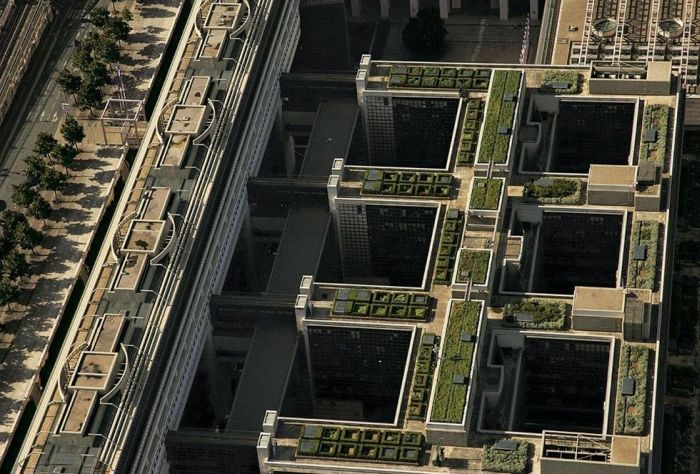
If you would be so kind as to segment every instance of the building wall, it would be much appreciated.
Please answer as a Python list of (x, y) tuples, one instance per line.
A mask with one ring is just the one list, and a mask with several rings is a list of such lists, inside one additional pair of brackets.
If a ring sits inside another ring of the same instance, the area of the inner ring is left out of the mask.
[[(167, 372), (161, 380), (157, 402), (150, 414), (148, 425), (133, 467), (135, 472), (167, 472), (164, 442), (167, 431), (177, 427), (186, 403), (190, 387), (204, 343), (211, 330), (208, 301), (211, 295), (221, 292), (226, 273), (247, 208), (246, 187), (247, 178), (258, 171), (279, 104), (279, 75), (290, 68), (299, 35), (298, 0), (284, 3), (275, 39), (270, 43), (279, 47), (270, 50), (265, 59), (265, 69), (258, 85), (254, 103), (247, 118), (246, 129), (234, 156), (230, 157), (237, 165), (224, 184), (226, 190), (217, 214), (218, 218), (207, 234), (207, 249), (197, 271), (191, 278), (199, 278), (189, 298), (187, 317), (182, 320), (176, 344), (171, 350)], [(257, 8), (264, 8), (264, 4), (259, 3)]]

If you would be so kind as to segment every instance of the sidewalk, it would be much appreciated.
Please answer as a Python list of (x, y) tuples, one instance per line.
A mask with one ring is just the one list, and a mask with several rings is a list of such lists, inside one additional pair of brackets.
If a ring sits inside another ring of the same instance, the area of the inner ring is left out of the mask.
[[(53, 206), (55, 211), (44, 229), (45, 237), (42, 245), (30, 259), (33, 275), (24, 285), (25, 292), (21, 301), (0, 313), (3, 332), (0, 336), (0, 419), (0, 459), (4, 457), (13, 433), (30, 398), (38, 399), (34, 384), (45, 359), (71, 292), (83, 268), (83, 263), (99, 223), (111, 199), (126, 152), (121, 146), (103, 146), (102, 129), (98, 120), (91, 120), (88, 112), (80, 112), (76, 109), (70, 112), (85, 127), (86, 139), (80, 146), (82, 153), (76, 158), (76, 169), (70, 172), (68, 184)], [(122, 48), (123, 64), (122, 69), (127, 99), (143, 99), (149, 89), (180, 7), (179, 0), (145, 0), (137, 2), (132, 1), (116, 3), (118, 9), (129, 8), (134, 16), (130, 42)], [(28, 114), (28, 118), (44, 125), (41, 131), (58, 132), (61, 122), (60, 103), (67, 102), (52, 80), (46, 89), (46, 94)], [(17, 150), (17, 155), (8, 177), (0, 186), (0, 199), (11, 195), (11, 185), (23, 181), (24, 157), (31, 152), (35, 132), (26, 135)], [(53, 201), (53, 193), (45, 193), (46, 200)], [(107, 8), (111, 9), (111, 2), (100, 2)], [(105, 90), (105, 98), (114, 91)], [(59, 61), (59, 67), (66, 63)]]

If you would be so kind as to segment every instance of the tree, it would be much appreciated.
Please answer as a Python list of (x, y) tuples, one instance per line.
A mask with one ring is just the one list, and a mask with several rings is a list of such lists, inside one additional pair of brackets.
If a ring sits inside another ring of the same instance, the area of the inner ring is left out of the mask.
[(446, 46), (445, 39), (447, 32), (444, 25), (444, 21), (440, 17), (438, 9), (432, 8), (426, 8), (419, 11), (414, 19), (412, 17), (402, 32), (402, 39), (404, 44), (408, 50), (423, 59), (436, 59), (440, 57), (444, 51)]
[(73, 66), (83, 73), (85, 74), (89, 69), (94, 61), (91, 49), (86, 47), (80, 49), (74, 53), (71, 59)]
[(126, 41), (131, 30), (131, 28), (128, 24), (123, 18), (113, 16), (109, 18), (109, 19), (103, 29), (106, 34), (112, 37), (121, 44), (121, 41)]
[(25, 250), (32, 250), (40, 244), (44, 234), (40, 230), (35, 229), (27, 222), (25, 217), (25, 222), (18, 224), (14, 231), (13, 239), (16, 245)]
[(67, 117), (65, 121), (61, 126), (60, 130), (61, 134), (65, 141), (71, 145), (72, 147), (77, 148), (77, 144), (82, 142), (85, 137), (84, 127), (73, 117)]
[(24, 254), (13, 249), (3, 260), (3, 268), (9, 278), (13, 280), (20, 278), (20, 280), (29, 273), (29, 265)]
[(28, 222), (27, 221), (26, 217), (20, 212), (12, 210), (5, 210), (0, 217), (0, 226), (2, 229), (3, 237), (8, 239), (15, 244), (14, 237), (16, 229), (21, 225)]
[(57, 140), (50, 134), (45, 132), (40, 132), (35, 142), (33, 150), (36, 154), (45, 156), (49, 156), (54, 147), (58, 144)]
[(56, 168), (47, 167), (44, 174), (40, 178), (39, 185), (41, 189), (49, 190), (54, 192), (55, 200), (58, 200), (58, 191), (62, 189), (65, 185), (67, 177), (65, 174), (55, 169)]
[(106, 35), (102, 35), (96, 47), (94, 53), (96, 59), (104, 62), (110, 64), (118, 63), (120, 59), (120, 51), (116, 41), (112, 36)]
[(87, 50), (92, 53), (98, 46), (101, 40), (102, 36), (99, 31), (91, 31), (87, 33), (81, 42), (81, 47), (83, 50)]
[(100, 89), (90, 82), (88, 81), (84, 81), (77, 95), (78, 105), (81, 110), (90, 110), (92, 116), (92, 109), (99, 106), (102, 102), (103, 95)]
[(88, 16), (88, 21), (97, 27), (100, 28), (104, 27), (107, 23), (110, 17), (110, 13), (106, 8), (102, 7), (94, 7), (90, 12)]
[(132, 21), (133, 19), (133, 15), (128, 8), (123, 8), (120, 14), (121, 19), (125, 21), (126, 22)]
[(20, 297), (21, 291), (16, 283), (15, 283), (8, 278), (2, 278), (0, 281), (0, 306), (4, 306), (7, 305), (8, 307)]
[(52, 156), (57, 162), (63, 166), (66, 171), (71, 168), (75, 158), (79, 152), (79, 150), (70, 145), (58, 144), (52, 152)]
[(26, 166), (25, 173), (28, 178), (39, 179), (44, 172), (47, 166), (44, 158), (35, 154), (27, 156), (24, 161)]
[(107, 84), (110, 80), (110, 76), (104, 63), (95, 61), (97, 62), (93, 62), (89, 69), (85, 73), (86, 77), (86, 81), (98, 88), (100, 88)]
[(45, 225), (45, 220), (50, 216), (52, 210), (50, 205), (40, 194), (36, 193), (37, 195), (36, 199), (29, 205), (27, 210), (29, 215), (30, 216), (37, 219), (41, 219)]
[(21, 208), (28, 209), (33, 205), (40, 196), (38, 192), (27, 183), (26, 182), (18, 185), (13, 185), (13, 189), (12, 200), (14, 204)]
[(73, 95), (74, 99), (76, 94), (80, 88), (82, 81), (81, 77), (73, 74), (66, 69), (59, 72), (56, 81), (59, 87), (60, 87), (64, 94)]

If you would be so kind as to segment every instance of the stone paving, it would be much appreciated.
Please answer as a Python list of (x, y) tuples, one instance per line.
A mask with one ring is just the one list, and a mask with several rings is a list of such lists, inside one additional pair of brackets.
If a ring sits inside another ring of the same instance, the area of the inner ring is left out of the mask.
[[(72, 290), (83, 270), (84, 260), (98, 225), (110, 201), (126, 152), (122, 146), (105, 146), (100, 122), (91, 118), (89, 113), (71, 109), (70, 113), (78, 119), (85, 129), (86, 137), (66, 187), (55, 199), (51, 191), (44, 196), (52, 203), (53, 215), (44, 225), (45, 239), (29, 258), (33, 275), (24, 282), (22, 300), (0, 311), (2, 363), (0, 369), (0, 460), (4, 455), (29, 398), (39, 399), (35, 383), (46, 358), (48, 349)], [(122, 70), (127, 99), (144, 99), (149, 89), (180, 6), (181, 0), (132, 0), (116, 3), (117, 9), (129, 8), (134, 16), (129, 44), (122, 45), (123, 66)], [(49, 130), (57, 135), (62, 122), (61, 103), (68, 102), (52, 81), (45, 90), (45, 95), (28, 114), (28, 122), (44, 121), (41, 131), (45, 131), (47, 122), (54, 125)], [(12, 184), (24, 181), (23, 157), (30, 153), (37, 131), (32, 128), (33, 122), (15, 147), (16, 156), (8, 178), (0, 186), (0, 196), (9, 198)], [(83, 35), (90, 26), (85, 26), (77, 35)], [(104, 6), (111, 9), (111, 2), (103, 2)], [(114, 92), (113, 86), (104, 96)], [(42, 222), (35, 222), (38, 228)]]

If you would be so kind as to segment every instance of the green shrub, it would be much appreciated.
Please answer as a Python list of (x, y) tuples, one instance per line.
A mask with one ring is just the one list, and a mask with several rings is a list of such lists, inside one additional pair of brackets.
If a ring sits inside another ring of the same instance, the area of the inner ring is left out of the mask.
[(503, 182), (502, 180), (493, 178), (492, 179), (484, 178), (473, 178), (469, 207), (472, 209), (479, 209), (496, 210), (499, 204)]
[(575, 205), (581, 203), (582, 195), (582, 182), (580, 179), (568, 178), (554, 178), (551, 185), (546, 185), (532, 181), (525, 184), (523, 196), (525, 201), (536, 202), (546, 204), (558, 204)]
[(491, 445), (485, 445), (482, 454), (482, 470), (495, 472), (521, 474), (526, 471), (529, 455), (529, 444), (525, 441), (517, 441), (517, 449), (514, 451), (500, 450), (495, 448)]
[[(580, 92), (580, 85), (581, 79), (579, 73), (575, 71), (554, 71), (545, 73), (542, 82), (540, 89), (543, 92), (551, 92), (559, 94), (576, 94)], [(569, 83), (569, 87), (566, 89), (554, 89), (551, 85), (555, 82), (565, 82)]]
[[(656, 280), (658, 244), (660, 224), (656, 221), (644, 220), (633, 222), (630, 243), (630, 248), (627, 271), (627, 287), (632, 288), (647, 289), (654, 290)], [(641, 245), (645, 247), (645, 258), (641, 260), (634, 260), (634, 252), (637, 245)]]
[(474, 342), (461, 342), (461, 333), (465, 331), (476, 335), (481, 311), (481, 303), (476, 301), (467, 301), (465, 302), (453, 302), (449, 316), (443, 346), (439, 372), (437, 378), (431, 416), (431, 421), (454, 423), (461, 423), (465, 409), (468, 384), (454, 384), (454, 375), (464, 375), (467, 379), (470, 375), (474, 348)]
[(489, 250), (465, 249), (461, 253), (460, 260), (458, 264), (457, 276), (456, 281), (460, 283), (466, 283), (470, 277), (474, 284), (485, 284), (486, 280), (491, 253)]
[[(569, 305), (565, 303), (557, 301), (541, 299), (525, 299), (519, 302), (506, 305), (504, 311), (504, 323), (509, 326), (533, 329), (549, 329), (560, 330), (564, 328)], [(528, 313), (533, 315), (533, 322), (518, 322), (515, 316), (518, 313)]]
[[(650, 352), (646, 347), (634, 345), (625, 345), (621, 351), (618, 375), (617, 399), (615, 413), (615, 434), (641, 435), (644, 431), (645, 425), (647, 398), (647, 386)], [(635, 391), (633, 395), (623, 396), (621, 392), (623, 379), (630, 378), (635, 381)]]

